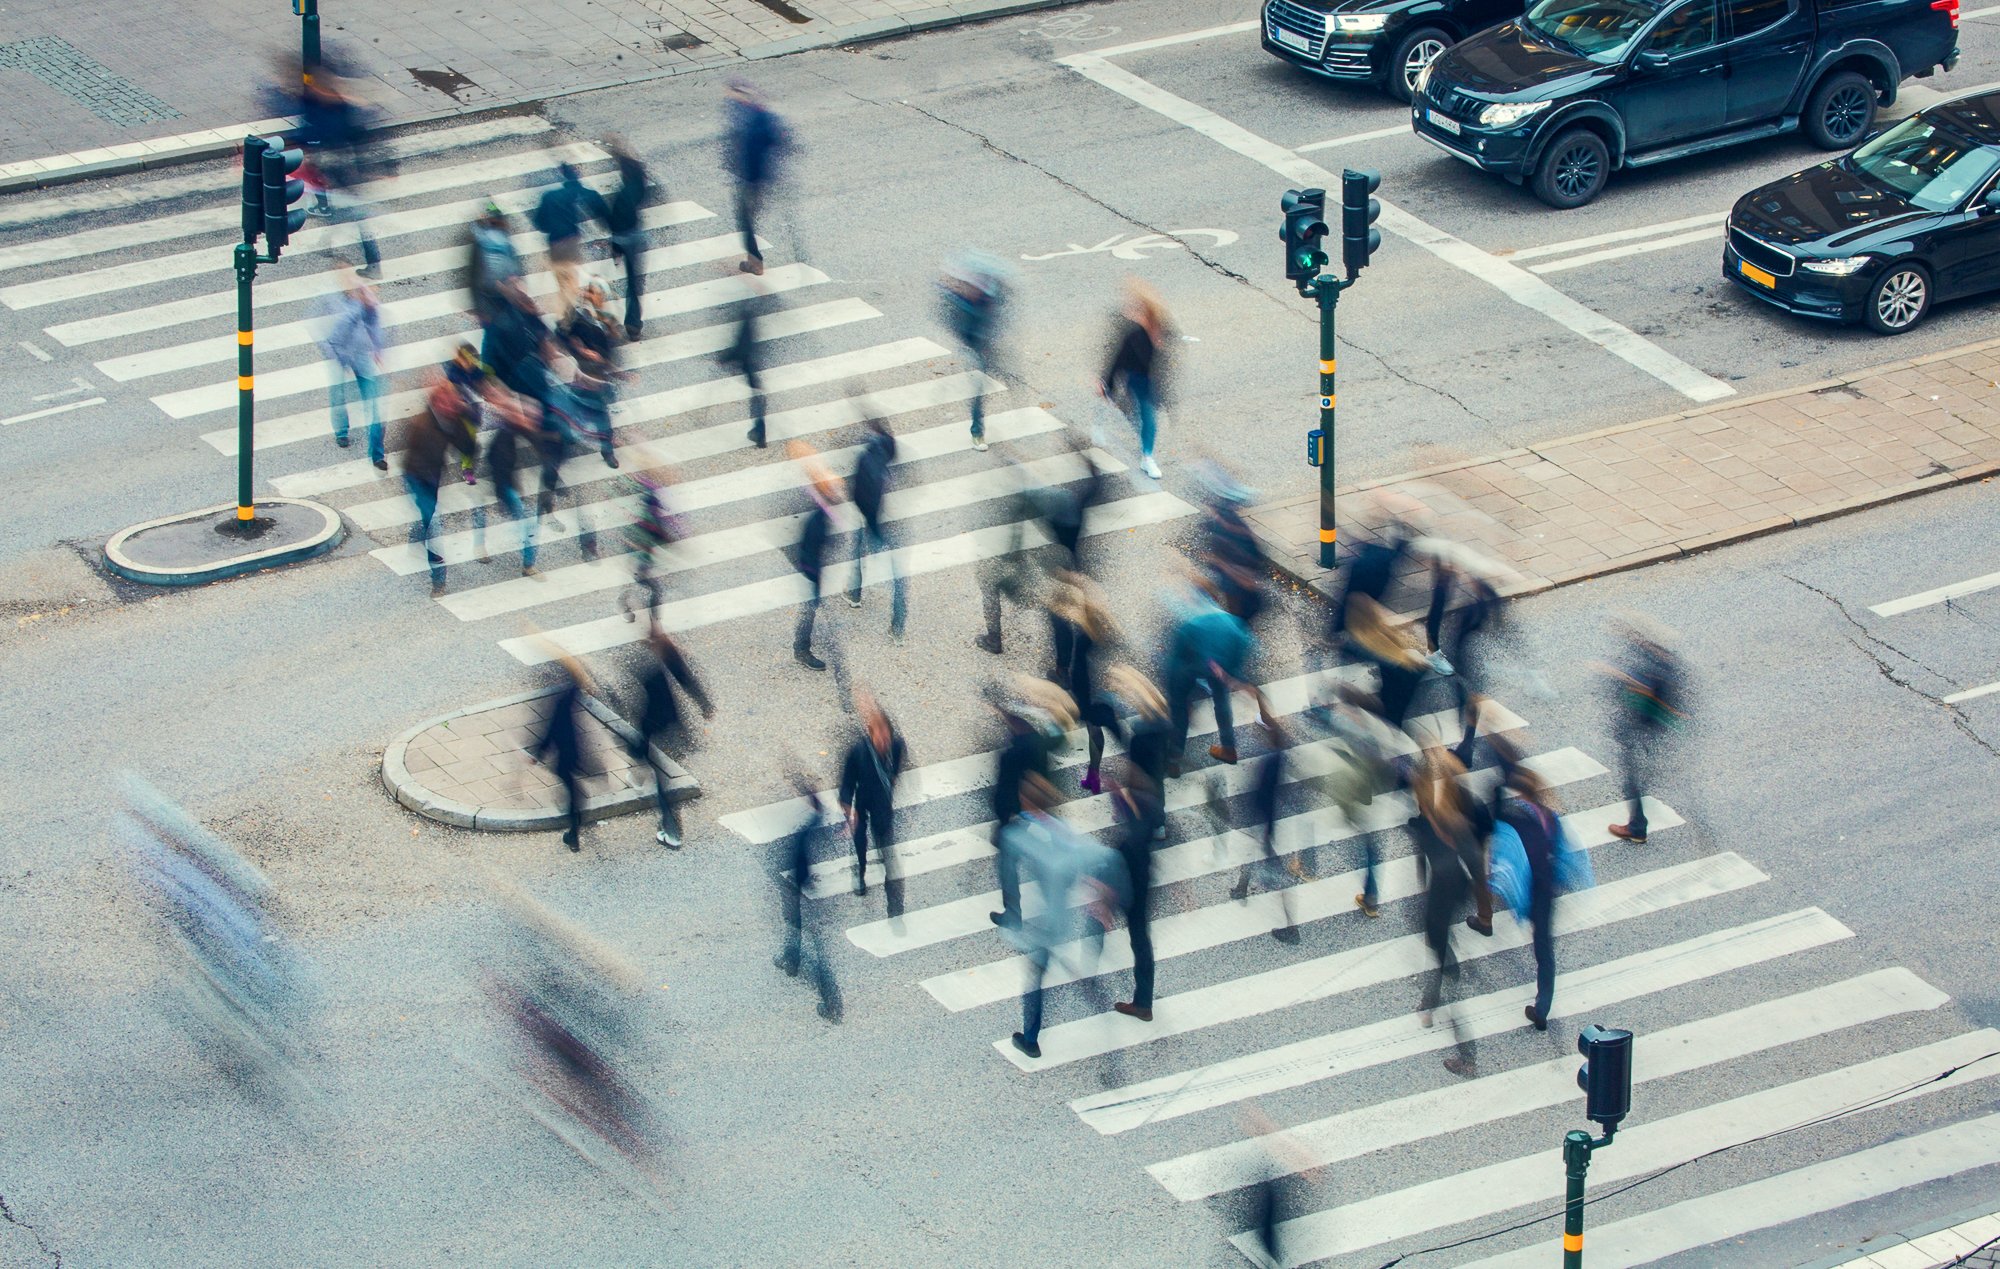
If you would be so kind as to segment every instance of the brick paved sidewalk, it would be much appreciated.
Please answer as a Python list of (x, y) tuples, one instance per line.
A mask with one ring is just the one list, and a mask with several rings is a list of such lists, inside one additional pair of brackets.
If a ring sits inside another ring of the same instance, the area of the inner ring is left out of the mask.
[[(330, 56), (352, 64), (370, 96), (396, 121), (513, 103), (779, 53), (1054, 6), (1071, 0), (488, 0), (419, 4), (398, 0), (320, 0), (323, 45)], [(226, 132), (279, 113), (261, 94), (279, 57), (299, 55), (300, 23), (284, 0), (200, 0), (137, 10), (65, 0), (16, 0), (0, 7), (0, 166), (219, 129)]]
[[(565, 795), (552, 770), (534, 761), (530, 751), (542, 733), (560, 688), (547, 688), (478, 705), (416, 725), (386, 749), (383, 760), (384, 783), (402, 804), (427, 817), (457, 826), (492, 831), (530, 831), (564, 826), (566, 811)], [(587, 696), (582, 749), (586, 820), (593, 821), (654, 807), (654, 778), (648, 766), (632, 757), (627, 747), (637, 739), (634, 729), (602, 702)], [(691, 775), (656, 750), (669, 776), (669, 795), (680, 801), (699, 796), (699, 784)]]
[[(1446, 510), (1446, 536), (1478, 539), (1522, 574), (1515, 593), (1527, 593), (1652, 563), (1991, 475), (2000, 466), (2000, 338), (1798, 389), (1742, 399), (1342, 489), (1338, 499), (1342, 557), (1388, 522), (1381, 496), (1404, 493)], [(1254, 507), (1250, 523), (1281, 570), (1331, 598), (1330, 575), (1318, 566), (1318, 499), (1316, 494)]]

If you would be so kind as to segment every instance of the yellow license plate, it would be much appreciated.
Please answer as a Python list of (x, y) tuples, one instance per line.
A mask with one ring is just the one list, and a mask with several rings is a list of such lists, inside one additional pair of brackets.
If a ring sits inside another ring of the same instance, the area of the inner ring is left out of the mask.
[(1747, 261), (1739, 260), (1739, 272), (1745, 277), (1768, 289), (1775, 289), (1776, 278), (1773, 274), (1752, 264)]

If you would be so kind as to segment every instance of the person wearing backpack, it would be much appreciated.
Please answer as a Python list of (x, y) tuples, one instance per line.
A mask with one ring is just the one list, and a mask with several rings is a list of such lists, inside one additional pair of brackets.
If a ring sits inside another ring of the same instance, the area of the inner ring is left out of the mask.
[(1664, 645), (1664, 640), (1632, 626), (1624, 631), (1627, 642), (1622, 664), (1604, 667), (1610, 677), (1617, 704), (1617, 735), (1621, 751), (1625, 795), (1629, 805), (1627, 822), (1609, 826), (1610, 835), (1633, 844), (1646, 844), (1648, 826), (1644, 810), (1644, 792), (1664, 738), (1685, 717), (1679, 707), (1680, 671), (1675, 655)]

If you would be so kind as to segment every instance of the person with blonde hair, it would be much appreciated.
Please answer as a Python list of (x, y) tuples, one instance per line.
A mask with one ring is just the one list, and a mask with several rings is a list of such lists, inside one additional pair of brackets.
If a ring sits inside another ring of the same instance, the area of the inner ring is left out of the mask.
[(1050, 615), (1055, 667), (1050, 679), (1067, 690), (1087, 731), (1088, 767), (1079, 785), (1092, 795), (1103, 791), (1100, 770), (1106, 728), (1118, 729), (1109, 703), (1097, 697), (1095, 661), (1097, 649), (1118, 638), (1118, 629), (1100, 588), (1081, 573), (1060, 572), (1046, 602)]
[(1126, 279), (1125, 297), (1116, 331), (1113, 355), (1099, 382), (1099, 392), (1106, 401), (1113, 401), (1121, 385), (1131, 401), (1130, 416), (1137, 430), (1141, 451), (1141, 472), (1156, 481), (1162, 475), (1154, 457), (1157, 429), (1159, 350), (1170, 322), (1164, 305), (1154, 288), (1136, 278)]
[(794, 564), (810, 585), (809, 594), (801, 609), (795, 633), (794, 656), (800, 665), (815, 671), (825, 671), (826, 663), (813, 653), (811, 646), (814, 624), (821, 597), (822, 576), (826, 553), (833, 526), (833, 508), (845, 499), (844, 486), (813, 449), (802, 441), (794, 440), (787, 445), (787, 453), (807, 473), (809, 505), (798, 542)]

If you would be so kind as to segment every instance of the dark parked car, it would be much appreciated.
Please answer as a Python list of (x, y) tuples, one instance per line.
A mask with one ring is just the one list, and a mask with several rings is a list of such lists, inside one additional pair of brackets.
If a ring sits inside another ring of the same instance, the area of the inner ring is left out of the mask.
[(1475, 32), (1521, 15), (1524, 0), (1266, 0), (1262, 13), (1262, 43), (1268, 52), (1314, 73), (1335, 79), (1371, 82), (1399, 100), (1409, 102), (1414, 79), (1445, 49)]
[(1762, 187), (1740, 198), (1731, 214), (1724, 257), (1724, 275), (1755, 296), (1794, 313), (1849, 322), (1864, 321), (1879, 333), (1895, 334), (1912, 329), (1935, 303), (2000, 288), (2000, 91), (1947, 101), (1906, 119), (1850, 154)]
[(1822, 149), (1847, 149), (1868, 133), (1878, 106), (1893, 103), (1902, 80), (1955, 66), (1959, 0), (1537, 0), (1520, 19), (1468, 39), (1441, 54), (1417, 79), (1412, 121), (1417, 135), (1476, 167), (1531, 186), (1538, 197), (1555, 208), (1575, 208), (1596, 197), (1613, 169), (1667, 161), (1744, 141), (1799, 130)]

